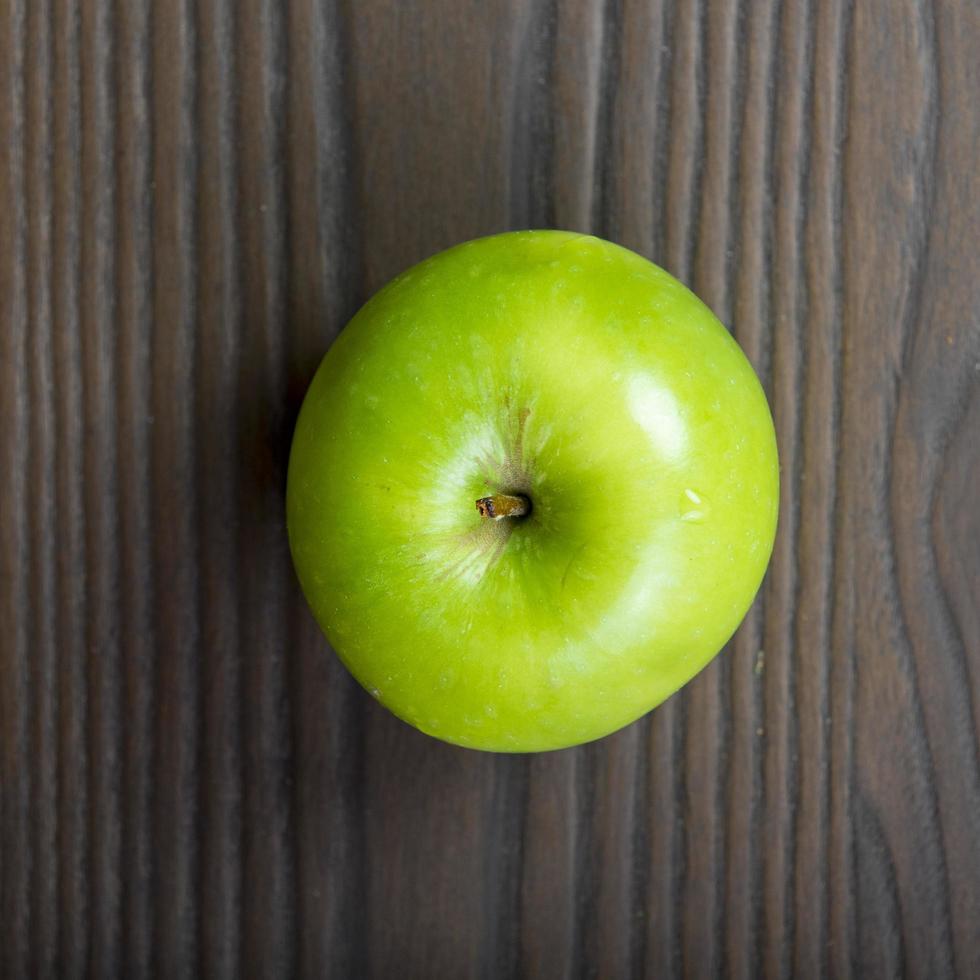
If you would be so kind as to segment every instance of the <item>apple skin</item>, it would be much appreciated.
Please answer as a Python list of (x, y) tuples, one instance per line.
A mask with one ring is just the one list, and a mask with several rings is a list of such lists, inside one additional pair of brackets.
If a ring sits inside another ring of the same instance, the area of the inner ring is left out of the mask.
[[(393, 280), (357, 313), (324, 358), (302, 405), (293, 440), (288, 474), (287, 521), (291, 549), (302, 589), (324, 633), (356, 679), (396, 715), (434, 737), (472, 748), (510, 752), (551, 750), (592, 740), (621, 728), (663, 701), (705, 666), (733, 634), (757, 592), (771, 553), (777, 521), (778, 459), (771, 413), (753, 369), (733, 338), (697, 297), (662, 269), (626, 249), (589, 236), (553, 231), (506, 233), (462, 244), (430, 258)], [(477, 512), (476, 499), (498, 492), (524, 494), (532, 502), (529, 516), (492, 521)]]

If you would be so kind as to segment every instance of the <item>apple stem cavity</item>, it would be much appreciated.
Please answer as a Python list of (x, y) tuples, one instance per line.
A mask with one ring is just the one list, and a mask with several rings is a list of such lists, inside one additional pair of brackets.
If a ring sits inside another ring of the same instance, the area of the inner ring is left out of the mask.
[(494, 495), (481, 498), (476, 501), (476, 508), (485, 519), (500, 520), (507, 518), (517, 518), (525, 516), (530, 512), (531, 507), (530, 500), (522, 495), (494, 494)]

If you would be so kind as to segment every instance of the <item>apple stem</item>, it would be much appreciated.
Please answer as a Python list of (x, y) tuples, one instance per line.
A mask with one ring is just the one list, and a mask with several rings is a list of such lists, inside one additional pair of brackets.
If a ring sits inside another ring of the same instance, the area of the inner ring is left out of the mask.
[(476, 508), (484, 518), (495, 520), (511, 517), (522, 517), (530, 512), (530, 502), (528, 498), (521, 495), (496, 494), (476, 500)]

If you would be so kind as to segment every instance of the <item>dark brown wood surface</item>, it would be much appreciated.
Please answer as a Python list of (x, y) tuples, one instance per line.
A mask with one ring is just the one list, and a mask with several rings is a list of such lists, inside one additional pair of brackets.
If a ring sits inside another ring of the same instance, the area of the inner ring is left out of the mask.
[[(0, 0), (0, 975), (5, 976), (354, 978), (980, 977), (980, 3), (963, 0)], [(587, 748), (534, 757), (501, 757), (445, 747), (392, 719), (352, 682), (315, 629), (292, 575), (282, 521), (284, 470), (294, 412), (319, 358), (358, 304), (398, 270), (457, 240), (529, 225), (591, 230), (648, 255), (694, 287), (730, 326), (764, 379), (777, 422), (783, 470), (781, 526), (771, 570), (756, 605), (727, 651), (677, 697), (629, 729)]]

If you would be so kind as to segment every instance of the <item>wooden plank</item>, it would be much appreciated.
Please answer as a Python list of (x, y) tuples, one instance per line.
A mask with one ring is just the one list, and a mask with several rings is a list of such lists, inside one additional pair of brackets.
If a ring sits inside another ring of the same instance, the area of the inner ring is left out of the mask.
[[(980, 11), (970, 0), (736, 0), (364, 0), (0, 1), (0, 976), (668, 977), (975, 976), (980, 975), (980, 419), (980, 110), (976, 101)], [(723, 655), (653, 715), (593, 746), (530, 758), (485, 755), (446, 747), (396, 722), (355, 685), (318, 634), (290, 572), (282, 500), (291, 424), (320, 356), (361, 302), (398, 270), (455, 241), (509, 228), (545, 226), (591, 230), (644, 253), (690, 283), (729, 325), (760, 373), (774, 408), (783, 464), (780, 532), (770, 573), (753, 609)]]

